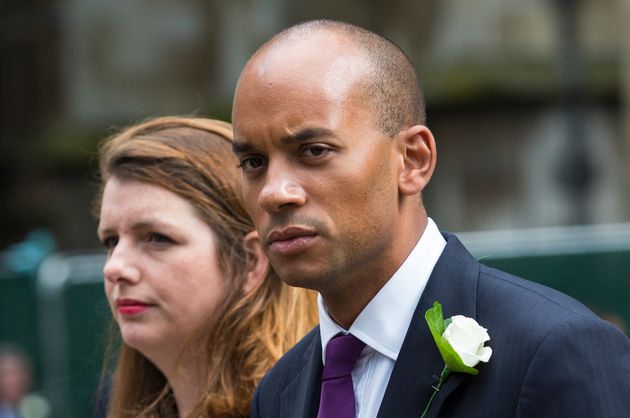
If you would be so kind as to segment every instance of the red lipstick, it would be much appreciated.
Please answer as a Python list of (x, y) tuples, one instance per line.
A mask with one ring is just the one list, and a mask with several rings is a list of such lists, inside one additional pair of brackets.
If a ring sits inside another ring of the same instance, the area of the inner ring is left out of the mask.
[(141, 313), (147, 310), (150, 305), (140, 301), (132, 299), (124, 298), (120, 298), (116, 300), (117, 310), (123, 315), (136, 315)]

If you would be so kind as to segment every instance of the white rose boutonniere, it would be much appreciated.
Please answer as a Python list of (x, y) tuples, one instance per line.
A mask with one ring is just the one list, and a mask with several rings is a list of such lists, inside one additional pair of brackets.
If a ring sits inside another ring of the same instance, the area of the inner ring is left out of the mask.
[(460, 357), (464, 365), (472, 368), (480, 362), (488, 362), (492, 353), (492, 348), (484, 346), (484, 343), (490, 340), (487, 330), (479, 325), (474, 319), (460, 315), (451, 317), (451, 321), (447, 326), (445, 321), (446, 328), (442, 336)]
[(479, 362), (488, 362), (492, 354), (492, 349), (483, 345), (490, 340), (487, 330), (478, 324), (474, 319), (460, 315), (444, 320), (441, 306), (436, 300), (433, 306), (425, 314), (425, 318), (440, 353), (445, 363), (438, 385), (434, 387), (434, 391), (421, 417), (425, 418), (434, 398), (439, 391), (451, 372), (459, 372), (474, 375), (478, 374), (478, 370), (474, 368)]

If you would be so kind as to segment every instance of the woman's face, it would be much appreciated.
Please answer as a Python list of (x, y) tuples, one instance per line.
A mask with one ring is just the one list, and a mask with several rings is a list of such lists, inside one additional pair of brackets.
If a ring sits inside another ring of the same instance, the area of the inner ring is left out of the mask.
[(225, 283), (218, 261), (214, 232), (201, 218), (194, 207), (185, 199), (163, 188), (149, 183), (134, 181), (121, 181), (113, 177), (107, 181), (103, 194), (98, 231), (99, 238), (107, 250), (107, 260), (104, 267), (105, 291), (111, 308), (125, 342), (154, 361), (156, 355), (169, 354), (178, 355), (190, 336), (212, 313), (224, 294)]

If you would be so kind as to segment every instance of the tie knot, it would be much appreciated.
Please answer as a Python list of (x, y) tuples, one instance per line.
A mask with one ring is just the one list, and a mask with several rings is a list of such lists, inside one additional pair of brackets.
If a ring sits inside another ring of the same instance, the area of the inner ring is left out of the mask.
[(330, 340), (326, 347), (325, 361), (326, 361), (322, 376), (322, 380), (327, 380), (350, 375), (355, 364), (358, 359), (365, 344), (353, 335), (349, 334), (337, 336)]

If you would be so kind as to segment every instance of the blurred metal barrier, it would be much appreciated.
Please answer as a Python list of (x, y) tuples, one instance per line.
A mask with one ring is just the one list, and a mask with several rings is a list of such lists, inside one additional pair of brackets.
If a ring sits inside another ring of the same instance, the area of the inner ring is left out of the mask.
[[(35, 275), (21, 276), (0, 271), (0, 340), (12, 339), (26, 347), (36, 360), (37, 380), (53, 406), (54, 418), (78, 418), (90, 416), (89, 406), (97, 386), (110, 316), (102, 285), (102, 266), (105, 258), (101, 251), (80, 253), (57, 253), (46, 258)], [(553, 287), (575, 297), (603, 316), (621, 324), (630, 324), (630, 224), (463, 233), (457, 234), (470, 251), (483, 263)]]
[(78, 254), (54, 254), (46, 258), (39, 268), (37, 277), (38, 335), (40, 343), (40, 353), (43, 389), (50, 400), (56, 417), (80, 417), (90, 416), (89, 405), (95, 393), (102, 362), (102, 357), (108, 320), (110, 315), (103, 291), (102, 280), (102, 267), (105, 259), (101, 252)]
[(39, 367), (38, 358), (40, 345), (37, 333), (37, 303), (35, 293), (35, 274), (30, 272), (14, 273), (0, 268), (0, 341), (4, 343), (11, 343), (16, 344), (23, 348), (34, 363), (34, 381), (40, 381), (41, 371)]

